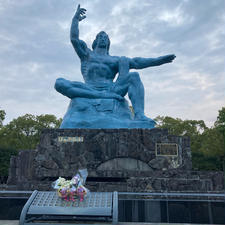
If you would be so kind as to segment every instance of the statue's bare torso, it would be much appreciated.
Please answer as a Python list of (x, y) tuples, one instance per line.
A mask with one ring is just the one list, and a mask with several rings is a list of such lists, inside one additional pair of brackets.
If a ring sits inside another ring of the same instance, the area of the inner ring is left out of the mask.
[(94, 84), (98, 85), (102, 83), (106, 84), (108, 83), (112, 83), (115, 77), (118, 72), (118, 67), (119, 57), (107, 55), (102, 56), (88, 49), (88, 55), (85, 59), (81, 60), (81, 71), (85, 81), (85, 83)]

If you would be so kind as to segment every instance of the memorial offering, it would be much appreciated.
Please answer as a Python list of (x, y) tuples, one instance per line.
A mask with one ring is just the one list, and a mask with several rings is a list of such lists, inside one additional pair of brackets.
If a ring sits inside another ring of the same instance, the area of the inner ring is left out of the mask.
[(52, 187), (57, 191), (59, 197), (67, 201), (75, 201), (75, 199), (80, 199), (78, 200), (83, 201), (85, 196), (89, 193), (89, 190), (86, 188), (84, 186), (88, 174), (87, 169), (81, 169), (83, 170), (79, 170), (77, 174), (70, 180), (66, 180), (65, 178), (60, 177), (55, 181), (52, 183)]

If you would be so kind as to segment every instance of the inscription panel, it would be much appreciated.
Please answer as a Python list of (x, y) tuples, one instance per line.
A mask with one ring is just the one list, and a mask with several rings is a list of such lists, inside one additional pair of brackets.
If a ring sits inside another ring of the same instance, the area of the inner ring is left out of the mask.
[(156, 156), (178, 156), (178, 145), (175, 143), (156, 143)]
[(58, 138), (58, 142), (66, 143), (69, 142), (73, 142), (71, 143), (76, 142), (83, 142), (84, 141), (84, 137), (75, 136), (75, 137), (60, 136)]

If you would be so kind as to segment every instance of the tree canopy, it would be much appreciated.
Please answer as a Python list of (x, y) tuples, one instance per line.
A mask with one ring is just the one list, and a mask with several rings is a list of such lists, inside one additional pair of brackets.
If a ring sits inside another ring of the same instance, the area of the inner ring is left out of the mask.
[(216, 121), (215, 122), (215, 126), (224, 136), (225, 132), (225, 107), (223, 107), (221, 108), (223, 109), (219, 110), (219, 114)]
[(3, 122), (5, 118), (5, 116), (6, 114), (4, 110), (0, 110), (0, 129), (3, 125)]
[(26, 114), (26, 115), (18, 117), (17, 119), (13, 119), (10, 123), (2, 127), (0, 131), (0, 146), (5, 148), (18, 149), (34, 149), (36, 146), (38, 144), (41, 132), (44, 128), (58, 128), (61, 122), (61, 119), (58, 120), (54, 115), (45, 115), (35, 116), (30, 114)]
[(61, 123), (61, 119), (57, 119), (54, 115), (42, 115), (36, 116), (29, 114), (24, 115), (12, 120), (11, 122), (4, 126), (3, 126), (2, 122), (5, 117), (5, 113), (3, 109), (0, 112), (0, 169), (0, 178), (7, 176), (10, 159), (11, 156), (17, 154), (18, 150), (31, 149), (35, 149), (35, 148), (39, 142), (41, 131), (45, 128), (58, 128)]

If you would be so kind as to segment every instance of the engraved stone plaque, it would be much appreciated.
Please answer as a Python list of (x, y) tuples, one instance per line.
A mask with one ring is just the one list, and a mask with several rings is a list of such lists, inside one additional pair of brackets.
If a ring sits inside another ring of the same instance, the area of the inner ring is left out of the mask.
[(178, 156), (178, 147), (176, 143), (156, 143), (156, 156)]
[(71, 137), (59, 136), (58, 138), (58, 142), (66, 143), (69, 142), (83, 142), (84, 138), (82, 137), (74, 136), (76, 137)]

